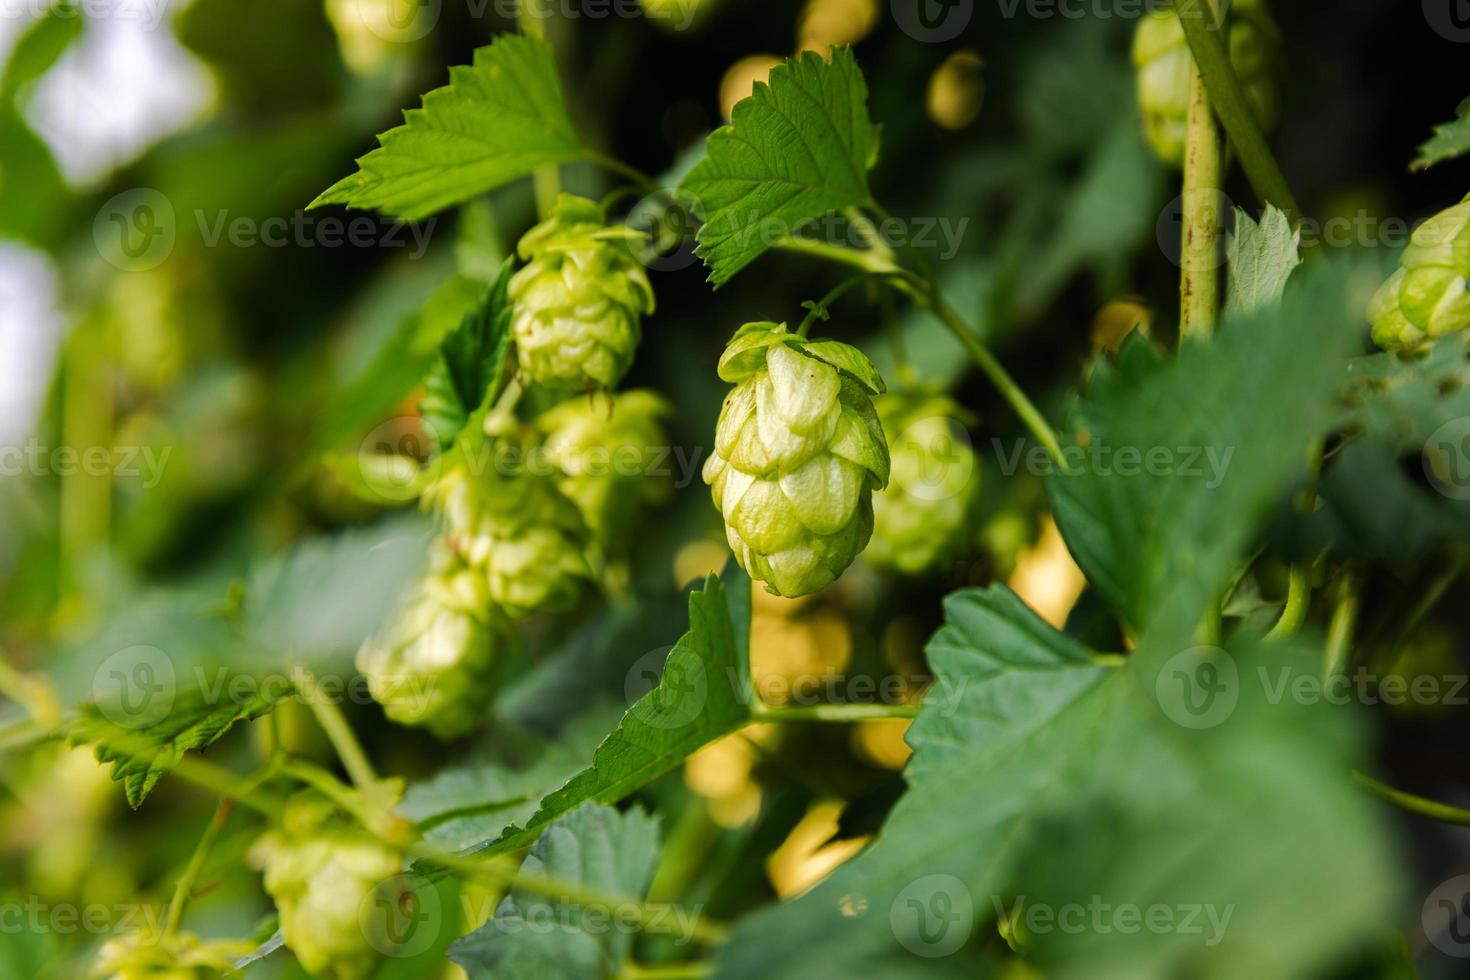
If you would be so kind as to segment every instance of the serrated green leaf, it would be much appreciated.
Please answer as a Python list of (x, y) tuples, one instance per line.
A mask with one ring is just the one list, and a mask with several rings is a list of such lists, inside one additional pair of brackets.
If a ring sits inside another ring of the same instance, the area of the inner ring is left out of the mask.
[[(1015, 939), (1048, 978), (1231, 978), (1312, 975), (1341, 956), (1392, 907), (1398, 882), (1373, 804), (1352, 788), (1347, 769), (1362, 747), (1339, 710), (1270, 697), (1280, 676), (1288, 683), (1318, 671), (1319, 658), (1285, 646), (1216, 654), (1236, 670), (1214, 727), (1192, 728), (1184, 699), (1174, 695), (1174, 650), (1145, 644), (1123, 668), (1102, 668), (1078, 645), (1043, 622), (1006, 589), (958, 591), (946, 601), (946, 622), (927, 650), (937, 679), (907, 737), (915, 752), (905, 773), (909, 786), (873, 845), (798, 900), (746, 919), (717, 960), (716, 977), (836, 977), (862, 973), (862, 964), (892, 956), (927, 962), (981, 941), (1001, 917), (1038, 905), (1050, 910), (1050, 929), (1015, 931)], [(1184, 914), (1227, 919), (1221, 929), (1127, 928), (1111, 912), (1126, 906), (1168, 909), (1176, 926)], [(1061, 909), (1087, 917), (1087, 928), (1059, 928)]]
[(1223, 584), (1246, 541), (1295, 476), (1305, 475), (1308, 444), (1329, 427), (1331, 395), (1346, 369), (1346, 351), (1360, 324), (1348, 307), (1349, 268), (1325, 262), (1293, 278), (1280, 305), (1225, 319), (1211, 342), (1186, 343), (1175, 360), (1164, 360), (1142, 339), (1126, 343), (1116, 363), (1099, 362), (1072, 417), (1073, 440), (1066, 453), (1072, 469), (1052, 475), (1046, 482), (1060, 531), (1091, 583), (1137, 632), (1163, 623), (1176, 635), (1187, 633)]
[(425, 381), (425, 395), (420, 405), (428, 432), (441, 452), (452, 445), (472, 414), (498, 396), (511, 341), (510, 326), (512, 307), (508, 299), (508, 285), (515, 263), (508, 257), (502, 265), (499, 276), (485, 293), (480, 302), (441, 343), (440, 354)]
[(422, 108), (405, 112), (405, 124), (380, 135), (378, 148), (358, 160), (359, 170), (325, 190), (308, 207), (335, 203), (380, 211), (409, 221), (469, 200), (543, 166), (569, 162), (585, 154), (583, 146), (566, 111), (551, 49), (542, 38), (509, 33), (475, 52), (472, 66), (456, 66), (450, 70), (450, 85), (425, 94)]
[(1226, 306), (1226, 312), (1250, 312), (1279, 300), (1291, 272), (1300, 264), (1299, 235), (1294, 232), (1285, 214), (1273, 205), (1268, 204), (1261, 222), (1257, 223), (1241, 209), (1235, 208), (1235, 228), (1227, 244), (1229, 283)]
[(750, 579), (733, 565), (724, 582), (713, 574), (689, 599), (690, 628), (667, 654), (659, 683), (636, 701), (613, 732), (597, 747), (592, 765), (545, 798), (524, 826), (509, 826), (502, 835), (478, 849), (492, 856), (532, 843), (552, 821), (588, 800), (612, 804), (673, 768), (700, 747), (739, 728), (750, 720), (754, 696), (749, 673)]
[(1434, 127), (1434, 135), (1419, 147), (1418, 153), (1411, 165), (1412, 171), (1422, 171), (1443, 161), (1456, 158), (1470, 150), (1470, 97), (1458, 105), (1456, 120)]
[(555, 741), (548, 743), (540, 756), (529, 765), (514, 769), (496, 762), (472, 762), (446, 768), (428, 780), (408, 786), (397, 812), (414, 821), (426, 841), (438, 847), (456, 850), (495, 838), (512, 824), (532, 817), (542, 797), (590, 765), (596, 747), (619, 716), (600, 709), (588, 712), (563, 728)]
[(866, 176), (876, 150), (876, 136), (867, 112), (867, 86), (850, 49), (833, 48), (830, 62), (810, 50), (772, 70), (767, 84), (756, 84), (753, 94), (735, 105), (730, 124), (709, 135), (706, 155), (685, 178), (680, 188), (694, 197), (705, 221), (697, 234), (697, 253), (710, 269), (710, 282), (721, 286), (775, 242), (775, 230), (786, 235), (832, 211), (866, 203), (870, 196)]
[[(168, 679), (160, 679), (148, 698), (168, 698), (167, 705), (147, 704), (147, 709), (164, 708), (159, 718), (134, 726), (137, 706), (124, 701), (111, 705), (86, 704), (70, 728), (67, 739), (73, 745), (92, 745), (98, 762), (112, 764), (112, 779), (123, 782), (128, 803), (137, 810), (165, 772), (174, 767), (187, 751), (204, 749), (224, 735), (238, 721), (255, 719), (272, 711), (277, 703), (294, 692), (288, 683), (259, 684), (246, 675), (213, 677), (209, 687), (196, 687), (177, 693)], [(238, 696), (237, 680), (243, 680), (244, 697)]]
[[(587, 909), (569, 899), (554, 899), (515, 886), (499, 905), (492, 920), (451, 946), (449, 958), (463, 967), (471, 980), (522, 978), (526, 980), (591, 980), (620, 976), (634, 937), (627, 929), (605, 927), (607, 918), (618, 910), (605, 908)], [(586, 803), (559, 818), (547, 828), (521, 866), (521, 874), (577, 884), (597, 893), (638, 901), (646, 895), (660, 850), (657, 821), (637, 807), (622, 813), (608, 806)]]

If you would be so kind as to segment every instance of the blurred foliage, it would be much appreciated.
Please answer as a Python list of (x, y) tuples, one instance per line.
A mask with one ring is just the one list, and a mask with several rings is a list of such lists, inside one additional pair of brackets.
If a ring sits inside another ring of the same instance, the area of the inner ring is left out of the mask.
[[(651, 17), (556, 17), (545, 25), (577, 142), (675, 183), (729, 163), (703, 139), (726, 121), (721, 99), (788, 54), (850, 42), (882, 152), (851, 145), (859, 181), (828, 203), (856, 203), (868, 191), (911, 224), (950, 301), (1043, 408), (1077, 438), (1236, 449), (1224, 494), (1094, 472), (1052, 479), (1026, 466), (1026, 431), (940, 323), (879, 290), (853, 290), (832, 307), (829, 333), (862, 348), (892, 383), (906, 370), (965, 405), (982, 474), (981, 528), (954, 562), (914, 580), (859, 564), (805, 606), (746, 599), (744, 576), (725, 572), (719, 523), (699, 474), (723, 393), (714, 362), (739, 323), (794, 318), (847, 274), (810, 256), (741, 253), (747, 268), (712, 296), (688, 241), (653, 265), (658, 305), (625, 386), (654, 388), (674, 405), (666, 463), (676, 492), (638, 529), (607, 596), (567, 617), (532, 617), (480, 735), (447, 745), (390, 724), (365, 696), (343, 706), (381, 774), (408, 783), (400, 813), (437, 845), (520, 851), (548, 827), (525, 861), (737, 924), (720, 975), (1215, 976), (1459, 976), (1419, 926), (1418, 900), (1463, 865), (1463, 840), (1419, 822), (1401, 834), (1337, 778), (1353, 766), (1461, 803), (1465, 712), (1369, 704), (1284, 712), (1251, 686), (1231, 727), (1196, 735), (1171, 728), (1148, 698), (1165, 652), (1241, 554), (1260, 556), (1223, 610), (1242, 675), (1278, 663), (1307, 678), (1343, 578), (1361, 582), (1361, 663), (1404, 683), (1465, 673), (1465, 495), (1466, 340), (1452, 335), (1416, 357), (1369, 353), (1358, 309), (1399, 246), (1384, 219), (1412, 222), (1465, 196), (1463, 83), (1442, 84), (1464, 57), (1409, 5), (1280, 6), (1288, 56), (1275, 151), (1309, 215), (1353, 219), (1354, 244), (1305, 246), (1282, 303), (1232, 315), (1215, 346), (1173, 358), (1179, 272), (1174, 181), (1144, 144), (1128, 59), (1128, 17), (1034, 17), (976, 3), (966, 30), (938, 44), (916, 41), (881, 2), (643, 4)], [(409, 223), (310, 203), (495, 36), (514, 27), (494, 5), (435, 4), (432, 30), (372, 21), (373, 0), (194, 0), (169, 13), (156, 33), (207, 74), (213, 91), (199, 117), (130, 150), (96, 181), (68, 182), (36, 96), (117, 23), (64, 4), (0, 22), (13, 41), (0, 73), (0, 238), (54, 271), (58, 294), (22, 304), (0, 260), (7, 375), (49, 378), (14, 447), (0, 447), (0, 651), (60, 699), (23, 707), (75, 717), (133, 648), (158, 649), (185, 688), (286, 674), (301, 663), (351, 684), (351, 653), (382, 623), (425, 560), (431, 522), (364, 497), (361, 452), (385, 446), (427, 456), (422, 383), (475, 312), (536, 212), (530, 180), (488, 191), (459, 182), (465, 205)], [(274, 745), (329, 768), (332, 748), (306, 707), (291, 699), (267, 719), (206, 711), (179, 730), (142, 732), (163, 754), (116, 785), (86, 751), (36, 737), (11, 685), (0, 708), (0, 906), (40, 911), (42, 926), (0, 934), (0, 976), (79, 977), (125, 907), (159, 917), (212, 810), (208, 796), (163, 773), (185, 748), (246, 771)], [(1198, 963), (1182, 937), (1037, 935), (989, 905), (989, 894), (1042, 904), (1169, 897), (1241, 906), (1222, 956)], [(244, 807), (231, 815), (197, 877), (188, 931), (266, 943), (247, 977), (300, 977), (299, 966), (271, 946), (272, 908), (242, 856), (262, 822)], [(955, 712), (844, 728), (804, 724), (754, 726), (738, 687), (799, 675), (845, 684), (892, 682), (906, 704), (924, 689)], [(524, 949), (470, 917), (380, 976), (433, 976), (460, 931), (459, 962), (548, 970), (543, 954), (668, 966), (693, 955), (666, 937), (568, 938), (565, 947)], [(953, 956), (927, 960), (896, 947), (887, 901), (929, 874), (964, 876), (976, 889), (975, 931)], [(113, 199), (146, 187), (168, 204), (168, 251), (156, 265), (116, 251)], [(1265, 648), (1249, 639), (1277, 618), (1291, 563), (1303, 564), (1320, 597), (1302, 641)], [(647, 718), (685, 709), (652, 686), (661, 671), (692, 671), (709, 685), (697, 736), (681, 742)], [(1284, 265), (1291, 249), (1271, 216), (1240, 226), (1232, 268)], [(598, 198), (622, 184), (564, 143), (564, 188)], [(1317, 500), (1302, 507), (1308, 445), (1326, 446)], [(104, 929), (64, 929), (52, 912), (104, 908)], [(106, 451), (100, 473), (62, 463), (65, 447)], [(128, 745), (141, 733), (100, 722), (86, 738)], [(1000, 586), (1007, 582), (1055, 611), (1045, 623)], [(1083, 647), (1132, 653), (1128, 667), (1095, 664)], [(1256, 198), (1237, 172), (1225, 191), (1252, 215)], [(1052, 541), (1058, 528), (1091, 583), (1077, 596), (1073, 561)], [(455, 423), (485, 407), (456, 388)], [(512, 891), (506, 911), (535, 915), (535, 898)], [(78, 98), (67, 122), (111, 111)], [(1280, 281), (1267, 274), (1241, 295), (1274, 295)], [(748, 633), (765, 642), (744, 676)]]

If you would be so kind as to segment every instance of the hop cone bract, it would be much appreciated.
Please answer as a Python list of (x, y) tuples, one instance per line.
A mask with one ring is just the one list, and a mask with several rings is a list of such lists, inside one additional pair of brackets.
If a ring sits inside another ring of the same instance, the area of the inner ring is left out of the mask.
[[(1188, 111), (1192, 57), (1178, 14), (1169, 6), (1149, 12), (1140, 21), (1134, 37), (1132, 55), (1136, 71), (1136, 87), (1147, 139), (1163, 162), (1176, 166), (1182, 163)], [(1229, 6), (1229, 51), (1231, 62), (1244, 88), (1246, 99), (1261, 127), (1270, 129), (1280, 109), (1275, 67), (1279, 59), (1279, 31), (1262, 0), (1234, 0)], [(1201, 5), (1185, 12), (1184, 16), (1202, 16), (1207, 7)]]
[(1467, 278), (1470, 274), (1470, 196), (1462, 202), (1432, 217), (1415, 229), (1409, 246), (1401, 256), (1399, 267), (1380, 288), (1368, 307), (1375, 342), (1386, 349), (1406, 349), (1470, 326), (1470, 294), (1467, 290)]
[(874, 533), (865, 555), (870, 562), (912, 576), (928, 571), (961, 554), (972, 535), (979, 499), (980, 471), (973, 449), (960, 426), (967, 413), (950, 399), (942, 396), (888, 396), (879, 399), (876, 406), (889, 444), (892, 463), (889, 485), (874, 496)]
[(592, 200), (564, 194), (560, 196), (550, 217), (530, 230), (519, 242), (518, 253), (529, 262), (510, 279), (509, 296), (514, 305), (512, 329), (521, 369), (539, 384), (554, 388), (614, 387), (629, 367), (640, 338), (640, 317), (654, 311), (654, 296), (647, 275), (628, 243), (637, 233), (625, 228), (608, 226), (603, 208)]
[(832, 341), (809, 342), (788, 332), (784, 324), (754, 323), (742, 326), (720, 360), (719, 377), (736, 385), (726, 398), (718, 422), (714, 449), (702, 471), (724, 520), (729, 544), (745, 571), (779, 595), (798, 596), (813, 592), (835, 580), (868, 542), (873, 527), (872, 492), (887, 484), (889, 453), (871, 398), (883, 385), (869, 362), (850, 346)]
[(264, 870), (264, 886), (276, 905), (285, 942), (309, 974), (329, 980), (363, 980), (376, 970), (390, 939), (371, 933), (375, 917), (362, 915), (363, 905), (380, 885), (402, 870), (402, 855), (336, 812), (330, 801), (309, 791), (289, 800), (280, 828), (268, 831), (252, 845), (251, 859)]

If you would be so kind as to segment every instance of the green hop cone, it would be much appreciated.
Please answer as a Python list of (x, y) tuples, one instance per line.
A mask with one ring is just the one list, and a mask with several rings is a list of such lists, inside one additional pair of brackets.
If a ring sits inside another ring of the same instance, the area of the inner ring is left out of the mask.
[[(1177, 167), (1182, 163), (1187, 122), (1192, 56), (1177, 14), (1171, 6), (1152, 11), (1141, 19), (1133, 40), (1132, 56), (1136, 71), (1137, 94), (1144, 121), (1145, 136), (1156, 153), (1164, 162)], [(1276, 74), (1280, 45), (1280, 33), (1262, 0), (1234, 0), (1229, 5), (1229, 50), (1231, 62), (1244, 88), (1246, 100), (1261, 127), (1269, 130), (1280, 110)], [(1199, 4), (1184, 15), (1200, 17), (1206, 8)]]
[(559, 197), (550, 217), (530, 230), (519, 242), (519, 255), (529, 263), (510, 279), (509, 296), (514, 305), (512, 329), (521, 369), (539, 384), (558, 389), (614, 387), (628, 369), (640, 338), (640, 318), (654, 311), (654, 295), (646, 273), (628, 243), (639, 234), (624, 227), (608, 227), (604, 210), (592, 200), (564, 194)]
[(812, 593), (835, 580), (867, 544), (873, 528), (872, 492), (888, 483), (889, 453), (871, 397), (884, 389), (873, 365), (851, 346), (833, 341), (810, 342), (788, 332), (784, 324), (750, 323), (739, 329), (719, 362), (719, 377), (736, 385), (725, 399), (717, 426), (714, 451), (706, 461), (702, 474), (724, 519), (729, 543), (742, 567), (775, 594), (791, 597)]
[(577, 397), (557, 405), (537, 418), (537, 427), (546, 435), (542, 450), (559, 472), (558, 490), (576, 505), (593, 537), (605, 550), (627, 532), (641, 506), (666, 499), (670, 489), (667, 467), (667, 437), (662, 421), (673, 411), (667, 401), (654, 392), (641, 390), (621, 393), (608, 406)]
[(364, 980), (376, 971), (384, 951), (392, 949), (391, 937), (375, 932), (379, 917), (371, 914), (375, 891), (401, 872), (404, 856), (341, 814), (329, 800), (311, 790), (296, 795), (288, 802), (279, 828), (270, 830), (255, 842), (249, 854), (252, 863), (264, 870), (264, 886), (277, 906), (284, 942), (308, 973), (322, 980)]
[(970, 414), (946, 396), (888, 396), (879, 399), (876, 406), (891, 452), (891, 476), (888, 486), (874, 496), (874, 533), (864, 557), (872, 563), (910, 576), (927, 572), (960, 555), (973, 535), (980, 496), (980, 470), (973, 448), (960, 427)]
[(576, 505), (561, 494), (551, 476), (538, 473), (476, 476), (460, 465), (442, 474), (426, 496), (446, 519), (448, 544), (463, 560), (484, 575), (490, 600), (514, 618), (539, 610), (566, 611), (577, 605), (594, 573), (588, 560), (589, 534)]
[(484, 575), (462, 563), (447, 551), (436, 558), (439, 567), (418, 585), (407, 604), (383, 633), (364, 642), (357, 656), (357, 669), (366, 677), (371, 692), (391, 720), (406, 726), (425, 727), (438, 738), (450, 740), (471, 731), (479, 724), (493, 695), (504, 651), (514, 643), (514, 632), (503, 613), (494, 607)]
[(90, 971), (91, 976), (108, 980), (205, 980), (233, 974), (233, 962), (253, 951), (254, 943), (233, 940), (202, 940), (193, 934), (177, 932), (165, 939), (153, 928), (144, 928), (109, 939), (99, 950)]
[(1470, 325), (1470, 293), (1467, 289), (1467, 278), (1470, 274), (1470, 196), (1459, 204), (1435, 215), (1416, 229), (1400, 260), (1400, 265), (1374, 295), (1368, 310), (1375, 343), (1386, 349), (1409, 349)]

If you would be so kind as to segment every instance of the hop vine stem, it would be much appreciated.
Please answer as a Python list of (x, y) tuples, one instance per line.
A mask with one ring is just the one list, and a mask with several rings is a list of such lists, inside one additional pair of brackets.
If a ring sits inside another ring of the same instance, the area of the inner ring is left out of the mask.
[(1264, 201), (1276, 204), (1295, 225), (1303, 215), (1247, 101), (1244, 88), (1233, 68), (1225, 42), (1209, 3), (1200, 3), (1193, 0), (1172, 0), (1213, 111), (1220, 121), (1255, 193)]
[(862, 250), (791, 237), (781, 241), (780, 248), (854, 266), (870, 275), (887, 277), (919, 306), (934, 315), (954, 334), (984, 373), (1056, 463), (1064, 464), (1060, 441), (1048, 421), (1004, 367), (978, 338), (960, 314), (946, 301), (938, 284), (933, 278), (920, 275), (897, 265), (890, 251)]

